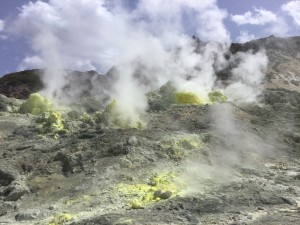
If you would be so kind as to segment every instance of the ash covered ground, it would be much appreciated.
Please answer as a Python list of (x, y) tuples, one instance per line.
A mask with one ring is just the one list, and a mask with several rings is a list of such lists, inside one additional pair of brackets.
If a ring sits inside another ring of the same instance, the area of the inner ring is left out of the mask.
[[(170, 82), (146, 94), (148, 106), (140, 121), (129, 124), (107, 118), (115, 104), (104, 92), (96, 96), (89, 91), (96, 82), (100, 88), (108, 88), (114, 79), (114, 68), (105, 77), (94, 72), (71, 74), (61, 92), (76, 100), (71, 104), (58, 107), (50, 114), (42, 116), (35, 111), (28, 112), (24, 104), (31, 93), (41, 90), (43, 83), (37, 81), (41, 72), (36, 70), (7, 75), (0, 79), (1, 94), (0, 105), (0, 224), (57, 225), (69, 224), (76, 225), (109, 224), (113, 225), (138, 224), (276, 224), (300, 224), (300, 57), (299, 53), (300, 45), (299, 37), (285, 38), (268, 37), (243, 44), (232, 44), (228, 58), (241, 52), (256, 51), (262, 48), (266, 51), (269, 61), (261, 91), (255, 102), (244, 102), (237, 99), (219, 99), (201, 104), (193, 104), (195, 101), (181, 103), (172, 101), (173, 86)], [(218, 80), (225, 88), (235, 82), (233, 61), (217, 73)], [(72, 85), (82, 88), (71, 95)], [(48, 128), (54, 123), (48, 122), (53, 118), (55, 127)], [(33, 77), (33, 81), (24, 79), (26, 73), (26, 77)], [(196, 39), (200, 48), (203, 43)]]

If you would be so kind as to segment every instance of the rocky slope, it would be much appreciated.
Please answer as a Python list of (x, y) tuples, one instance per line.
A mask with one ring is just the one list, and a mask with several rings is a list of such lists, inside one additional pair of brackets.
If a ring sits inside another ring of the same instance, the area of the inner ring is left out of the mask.
[[(300, 72), (299, 37), (283, 39), (271, 37), (240, 45), (234, 44), (230, 47), (232, 52), (254, 50), (265, 47), (270, 61), (264, 91), (260, 98), (260, 103), (239, 105), (229, 102), (202, 106), (167, 104), (163, 101), (163, 88), (148, 94), (150, 108), (145, 116), (147, 126), (122, 129), (89, 119), (79, 114), (86, 110), (94, 111), (84, 103), (64, 110), (62, 114), (68, 132), (55, 136), (40, 133), (36, 115), (15, 113), (23, 101), (0, 95), (0, 224), (69, 224), (76, 225), (109, 224), (247, 224), (300, 224)], [(0, 89), (3, 94), (20, 98), (28, 97), (29, 93), (41, 87), (39, 81), (37, 87), (22, 83), (22, 92), (19, 84), (7, 83), (8, 75), (0, 79)], [(87, 79), (81, 94), (89, 87), (89, 81), (98, 79), (96, 74), (91, 74), (93, 79), (78, 75), (72, 83), (81, 82), (80, 78)], [(220, 72), (219, 77), (224, 80), (230, 80), (230, 68)]]
[(28, 71), (24, 71), (5, 75), (2, 77), (0, 77), (0, 93), (8, 97), (11, 97), (21, 99), (27, 99), (31, 93), (37, 92), (43, 88), (43, 84), (39, 75), (41, 71), (39, 70), (26, 70)]

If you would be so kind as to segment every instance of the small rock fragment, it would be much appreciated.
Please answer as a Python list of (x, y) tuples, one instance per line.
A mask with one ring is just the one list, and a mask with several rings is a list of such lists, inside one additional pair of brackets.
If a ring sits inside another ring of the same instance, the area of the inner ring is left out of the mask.
[(162, 192), (159, 188), (158, 190), (155, 191), (153, 195), (155, 199), (156, 198), (160, 198), (160, 196)]
[(163, 192), (161, 189), (157, 189), (153, 194), (154, 199), (158, 198), (163, 199), (167, 199), (171, 197), (172, 196), (172, 192), (171, 191), (167, 191)]
[(291, 198), (285, 197), (281, 197), (284, 202), (290, 205), (297, 205), (297, 201)]
[(109, 157), (110, 156), (126, 155), (129, 153), (130, 147), (122, 145), (124, 144), (122, 143), (118, 143), (114, 145), (108, 150)]
[(37, 218), (39, 216), (40, 212), (41, 211), (37, 210), (30, 209), (25, 211), (24, 211), (17, 214), (15, 218), (18, 221), (33, 220)]
[(6, 215), (7, 214), (7, 210), (4, 208), (0, 207), (0, 217)]
[(135, 136), (131, 136), (127, 142), (128, 145), (131, 146), (137, 146), (138, 145), (138, 141), (136, 137)]
[(29, 192), (29, 190), (27, 186), (20, 181), (14, 181), (4, 192), (6, 196), (4, 199), (4, 201), (16, 201), (22, 197), (24, 195)]
[(261, 203), (271, 205), (275, 205), (284, 203), (284, 200), (280, 197), (275, 194), (275, 193), (270, 190), (271, 191), (263, 191), (259, 192), (259, 195)]
[(17, 171), (13, 169), (6, 165), (1, 165), (0, 168), (0, 186), (6, 186), (10, 185), (13, 181), (17, 179), (19, 175)]
[(271, 163), (267, 163), (263, 165), (266, 167), (272, 169), (277, 169), (277, 166), (275, 164)]
[(167, 191), (162, 193), (161, 193), (159, 197), (162, 199), (167, 199), (171, 197), (172, 196), (172, 192), (171, 191)]

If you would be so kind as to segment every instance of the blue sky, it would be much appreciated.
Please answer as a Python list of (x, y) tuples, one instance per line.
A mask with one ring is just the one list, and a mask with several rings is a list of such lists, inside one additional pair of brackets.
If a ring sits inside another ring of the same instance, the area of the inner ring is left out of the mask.
[[(297, 13), (300, 6), (300, 1), (296, 0), (218, 0), (216, 6), (221, 10), (227, 10), (221, 19), (229, 35), (232, 42), (242, 42), (256, 38), (264, 37), (273, 34), (277, 36), (295, 36), (300, 35), (300, 19)], [(28, 4), (28, 0), (0, 0), (0, 76), (7, 73), (42, 65), (41, 61), (46, 53), (44, 48), (40, 50), (38, 43), (32, 43), (32, 39), (35, 39), (34, 32), (38, 32), (33, 21), (43, 21), (44, 17), (38, 13), (39, 8), (33, 4), (31, 8), (26, 10), (33, 10), (35, 17), (26, 13), (22, 6)], [(76, 61), (75, 69), (101, 68), (102, 65), (98, 65), (96, 61), (97, 57), (93, 57), (93, 60), (85, 60), (84, 57), (89, 57), (90, 51), (77, 57), (82, 61)], [(187, 26), (192, 25), (184, 30), (190, 35), (197, 32), (197, 24), (191, 24), (191, 20), (186, 22)], [(122, 4), (126, 4), (129, 11), (136, 6), (136, 1), (124, 0)], [(74, 34), (69, 33), (60, 40), (62, 46), (64, 41), (68, 42), (67, 37)], [(18, 15), (23, 12), (24, 21), (22, 22)], [(21, 24), (21, 28), (14, 25), (16, 21)], [(116, 0), (114, 4), (118, 5), (123, 0)], [(71, 0), (63, 0), (67, 3), (72, 4)], [(78, 15), (85, 17), (84, 13), (80, 14), (78, 11)], [(113, 48), (105, 53), (109, 55)], [(86, 48), (92, 47), (88, 42)], [(46, 21), (44, 25), (47, 26), (50, 24)], [(81, 35), (77, 38), (86, 38)], [(88, 30), (85, 32), (93, 32), (93, 30)], [(73, 46), (69, 45), (68, 51)], [(173, 0), (178, 3), (181, 0)], [(217, 23), (216, 27), (222, 26)], [(189, 0), (183, 0), (181, 1), (189, 2)], [(149, 15), (153, 15), (153, 10)], [(103, 49), (102, 45), (99, 49)], [(50, 26), (54, 25), (51, 22)], [(37, 2), (32, 0), (33, 3)]]

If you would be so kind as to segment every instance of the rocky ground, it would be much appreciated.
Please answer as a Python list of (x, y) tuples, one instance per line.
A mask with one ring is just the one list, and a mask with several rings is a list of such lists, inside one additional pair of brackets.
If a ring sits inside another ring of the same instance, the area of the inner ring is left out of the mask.
[[(30, 114), (20, 114), (17, 110), (24, 101), (0, 95), (0, 224), (48, 225), (137, 224), (268, 224), (300, 224), (300, 66), (300, 57), (297, 48), (291, 48), (288, 44), (292, 43), (299, 48), (298, 37), (290, 40), (269, 37), (231, 49), (244, 52), (244, 48), (256, 48), (257, 43), (266, 47), (270, 62), (264, 91), (260, 97), (260, 103), (242, 104), (237, 105), (231, 102), (200, 106), (169, 104), (163, 104), (160, 89), (148, 95), (150, 107), (145, 116), (146, 125), (140, 127), (123, 129), (94, 122), (83, 120), (77, 107), (62, 109), (64, 121), (68, 127), (68, 132), (59, 136), (41, 135), (37, 128), (37, 116)], [(273, 44), (282, 41), (278, 48)]]

